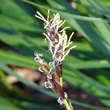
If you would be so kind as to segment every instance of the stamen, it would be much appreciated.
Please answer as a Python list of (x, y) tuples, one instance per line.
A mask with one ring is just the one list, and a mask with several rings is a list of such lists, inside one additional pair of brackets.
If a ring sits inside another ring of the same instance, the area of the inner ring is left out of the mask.
[(73, 42), (71, 41), (72, 42), (68, 42), (68, 43), (65, 47), (65, 49), (70, 46)]
[(68, 43), (69, 43), (71, 39), (74, 34), (74, 33), (73, 31), (69, 38)]
[[(44, 29), (49, 29), (46, 27), (50, 26), (53, 19), (52, 18), (49, 22), (48, 20), (48, 24), (44, 25)], [(50, 24), (50, 25), (49, 26), (49, 24)]]
[(48, 24), (48, 23), (41, 13), (40, 13), (37, 11), (36, 13), (40, 16), (34, 15), (37, 17), (42, 20), (47, 24)]
[(46, 82), (44, 82), (44, 86), (47, 88), (53, 88), (53, 87), (49, 80)]
[(70, 101), (69, 104), (72, 110), (73, 110), (73, 107)]
[(60, 96), (57, 100), (58, 104), (59, 102), (61, 106), (62, 105), (65, 103), (61, 100)]
[(52, 44), (52, 42), (48, 36), (47, 34), (43, 33), (45, 35), (49, 42), (50, 43)]
[(64, 92), (64, 93), (65, 98), (69, 97), (68, 96), (66, 92)]
[(58, 28), (62, 26), (66, 21), (65, 19), (62, 23), (62, 24), (59, 25)]
[(48, 73), (47, 74), (47, 78), (52, 79), (52, 73), (51, 73), (53, 68), (52, 65)]
[(36, 15), (34, 16), (38, 18), (42, 20), (43, 20), (40, 16)]
[(64, 30), (70, 28), (70, 26), (64, 28), (60, 31), (58, 32), (61, 32), (66, 31)]
[(76, 47), (77, 46), (74, 46), (70, 48), (64, 52), (64, 56), (63, 56), (61, 61), (62, 61), (66, 58), (64, 57), (67, 56), (69, 54), (70, 50)]
[(48, 80), (49, 79), (52, 79), (52, 75), (50, 71), (49, 71), (47, 75)]
[(38, 69), (38, 70), (43, 73), (43, 69), (42, 71), (40, 66)]
[(41, 54), (38, 54), (35, 50), (34, 54), (38, 59), (40, 55), (41, 58), (43, 55)]
[(44, 55), (42, 54), (37, 54), (41, 57)]
[(38, 58), (36, 57), (35, 56), (34, 61), (39, 62)]
[(52, 24), (53, 24), (58, 17), (59, 15), (59, 13), (55, 14), (57, 15), (54, 14), (53, 13), (54, 17)]

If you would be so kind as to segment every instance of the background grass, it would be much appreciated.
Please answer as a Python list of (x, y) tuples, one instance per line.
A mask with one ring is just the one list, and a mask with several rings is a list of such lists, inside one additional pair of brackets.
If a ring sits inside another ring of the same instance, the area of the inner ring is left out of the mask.
[[(43, 23), (39, 19), (35, 18), (35, 11), (38, 10), (46, 17), (48, 8), (51, 12), (51, 18), (53, 13), (60, 13), (62, 19), (64, 19), (67, 21), (62, 28), (66, 26), (71, 26), (71, 28), (66, 30), (69, 36), (73, 30), (75, 33), (74, 38), (72, 39), (77, 47), (71, 51), (70, 55), (67, 56), (64, 62), (63, 72), (65, 81), (72, 85), (74, 87), (80, 89), (89, 94), (97, 98), (100, 102), (104, 104), (108, 108), (104, 108), (86, 104), (82, 102), (78, 102), (71, 98), (71, 102), (79, 106), (86, 107), (87, 109), (98, 110), (110, 110), (110, 51), (110, 0), (71, 0), (71, 2), (75, 2), (77, 6), (77, 9), (72, 8), (67, 0), (35, 0), (31, 1), (25, 0), (22, 1), (18, 0), (0, 0), (0, 43), (3, 43), (14, 49), (17, 53), (8, 52), (2, 49), (0, 51), (0, 79), (2, 79), (2, 82), (0, 82), (0, 110), (6, 110), (4, 109), (13, 110), (33, 110), (31, 109), (43, 110), (47, 108), (49, 110), (55, 110), (62, 109), (60, 106), (52, 105), (42, 101), (42, 100), (33, 97), (28, 94), (22, 90), (18, 90), (7, 82), (5, 73), (10, 74), (16, 77), (20, 81), (25, 84), (43, 93), (51, 96), (57, 98), (54, 94), (46, 89), (41, 88), (39, 85), (32, 83), (16, 74), (12, 69), (5, 65), (5, 64), (36, 69), (40, 66), (33, 60), (34, 56), (33, 54), (35, 50), (39, 53), (44, 54), (45, 61), (51, 61), (50, 59), (51, 57), (47, 51), (47, 44), (44, 43), (44, 36), (41, 34), (46, 31), (43, 28)], [(14, 91), (17, 94), (24, 94), (27, 96), (19, 95), (14, 95), (12, 99), (11, 95)], [(88, 75), (80, 70), (85, 70), (90, 74)], [(79, 32), (82, 37), (77, 37), (77, 32)], [(90, 77), (91, 74), (94, 77)]]

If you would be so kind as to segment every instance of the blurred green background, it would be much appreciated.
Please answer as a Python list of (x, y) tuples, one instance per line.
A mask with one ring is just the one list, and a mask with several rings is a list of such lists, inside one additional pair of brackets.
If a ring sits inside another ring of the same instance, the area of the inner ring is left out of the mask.
[[(0, 0), (0, 110), (61, 110), (66, 110), (64, 108), (54, 101), (49, 101), (51, 102), (46, 101), (39, 97), (33, 95), (33, 93), (29, 93), (29, 90), (27, 91), (21, 87), (23, 84), (26, 85), (34, 90), (36, 90), (36, 94), (40, 93), (41, 97), (47, 97), (51, 96), (51, 100), (56, 100), (57, 96), (54, 93), (47, 89), (42, 88), (38, 83), (34, 83), (30, 81), (21, 75), (17, 74), (16, 70), (19, 68), (23, 69), (24, 67), (28, 72), (31, 68), (31, 71), (36, 71), (36, 74), (40, 74), (37, 70), (40, 65), (33, 60), (35, 49), (39, 53), (43, 54), (44, 59), (48, 62), (51, 61), (51, 57), (47, 49), (47, 44), (44, 43), (44, 36), (41, 34), (46, 31), (43, 28), (43, 22), (35, 17), (36, 10), (43, 14), (46, 18), (48, 8), (51, 12), (50, 17), (51, 19), (53, 17), (52, 13), (60, 13), (62, 19), (67, 21), (62, 27), (70, 26), (72, 28), (67, 29), (68, 37), (74, 30), (75, 34), (72, 39), (77, 48), (73, 49), (70, 53), (66, 58), (64, 62), (63, 71), (64, 79), (68, 84), (66, 90), (68, 94), (70, 90), (69, 98), (73, 105), (76, 110), (110, 110), (110, 0), (49, 0)], [(79, 98), (74, 99), (73, 94), (77, 95), (77, 91), (75, 94), (74, 90), (80, 91), (94, 98), (94, 100), (89, 99), (84, 101)], [(7, 77), (11, 76), (11, 75), (17, 78), (19, 82), (18, 84), (12, 84), (7, 81)], [(99, 104), (92, 104), (93, 101), (101, 103)], [(23, 71), (20, 73), (24, 74)]]

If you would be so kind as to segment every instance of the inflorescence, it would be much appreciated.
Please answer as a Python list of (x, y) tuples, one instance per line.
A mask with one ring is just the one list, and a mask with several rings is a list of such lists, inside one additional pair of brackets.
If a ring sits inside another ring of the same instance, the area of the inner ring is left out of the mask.
[[(63, 61), (68, 54), (69, 54), (70, 50), (76, 47), (77, 46), (72, 46), (69, 48), (68, 48), (72, 43), (71, 39), (74, 33), (72, 33), (68, 40), (68, 37), (65, 30), (66, 29), (70, 27), (66, 27), (61, 30), (58, 29), (64, 24), (66, 20), (64, 20), (64, 21), (60, 19), (60, 15), (59, 13), (55, 14), (53, 14), (54, 18), (49, 20), (49, 9), (48, 12), (47, 19), (45, 19), (42, 15), (42, 14), (37, 11), (35, 16), (43, 21), (44, 21), (44, 28), (46, 31), (46, 33), (43, 33), (45, 36), (46, 37), (44, 41), (46, 43), (48, 43), (48, 51), (51, 53), (52, 57), (52, 62), (49, 62), (49, 64), (45, 63), (47, 62), (43, 59), (42, 58), (43, 55), (35, 52), (35, 56), (34, 60), (40, 63), (39, 71), (43, 72), (46, 75), (47, 79), (47, 80), (44, 84), (46, 88), (51, 88), (58, 96), (59, 97), (57, 101), (62, 105), (64, 103), (67, 108), (67, 110), (73, 110), (73, 109), (70, 102), (67, 101), (67, 96), (66, 92), (63, 91), (63, 82), (62, 67)], [(49, 70), (48, 65), (50, 66), (50, 68)], [(54, 72), (51, 71), (54, 70)]]

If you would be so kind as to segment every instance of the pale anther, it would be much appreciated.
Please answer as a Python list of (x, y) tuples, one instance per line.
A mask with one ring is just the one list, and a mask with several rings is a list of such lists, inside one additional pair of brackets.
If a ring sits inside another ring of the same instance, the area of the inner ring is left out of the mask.
[(64, 104), (60, 97), (57, 99), (58, 104), (59, 102), (61, 106), (62, 105)]
[(53, 87), (49, 80), (46, 82), (44, 82), (45, 87), (48, 88), (52, 88)]
[(43, 69), (42, 71), (40, 66), (38, 69), (38, 70), (43, 73)]
[(68, 96), (66, 92), (64, 92), (64, 93), (65, 98), (69, 97)]

